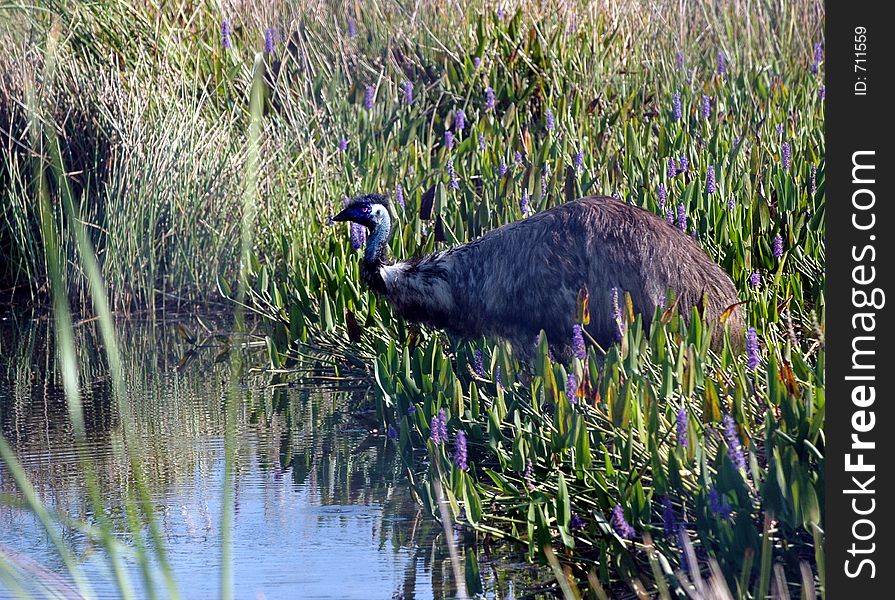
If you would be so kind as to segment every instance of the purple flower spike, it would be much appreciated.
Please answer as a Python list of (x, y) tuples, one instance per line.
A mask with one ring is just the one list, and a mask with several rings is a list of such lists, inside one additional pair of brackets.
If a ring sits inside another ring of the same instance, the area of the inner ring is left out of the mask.
[(480, 349), (476, 349), (474, 353), (474, 360), (473, 369), (476, 375), (483, 378), (486, 376), (483, 361), (483, 355)]
[(460, 186), (459, 184), (459, 180), (457, 179), (454, 167), (453, 159), (448, 161), (447, 168), (448, 177), (449, 181), (448, 184), (450, 189), (455, 190), (459, 190)]
[(781, 235), (777, 234), (774, 239), (773, 244), (773, 253), (774, 257), (778, 259), (783, 256), (783, 240)]
[(750, 280), (750, 285), (754, 288), (758, 287), (761, 283), (761, 276), (758, 272), (754, 272), (750, 275), (749, 282)]
[(274, 29), (272, 28), (267, 28), (265, 32), (265, 51), (267, 54), (271, 54), (274, 52), (275, 48)]
[(517, 167), (519, 167), (523, 166), (524, 162), (523, 161), (523, 155), (521, 151), (516, 151), (514, 156), (514, 160)]
[(826, 93), (825, 85), (821, 85), (818, 90), (818, 97), (820, 101), (824, 101), (825, 99), (825, 91)]
[(410, 105), (413, 101), (413, 84), (409, 80), (405, 80), (402, 85), (402, 97), (404, 105)]
[(672, 206), (668, 206), (666, 213), (666, 221), (667, 221), (669, 225), (674, 225), (675, 221), (675, 216), (674, 211)]
[(735, 208), (735, 199), (733, 195), (731, 195), (728, 200), (728, 208), (731, 209)]
[(717, 57), (717, 73), (720, 75), (725, 75), (727, 70), (726, 61), (726, 57), (723, 51), (719, 51)]
[(662, 210), (665, 207), (667, 199), (667, 192), (665, 186), (659, 185), (657, 189), (657, 193), (659, 201), (659, 206)]
[(440, 445), (447, 442), (448, 437), (447, 430), (447, 417), (444, 409), (440, 409), (436, 415), (432, 419), (430, 425), (430, 438), (434, 445)]
[(478, 147), (480, 151), (485, 151), (486, 147), (486, 139), (484, 135), (485, 134), (479, 134), (478, 139)]
[(547, 131), (552, 131), (555, 126), (554, 116), (552, 110), (548, 109), (546, 112), (546, 122), (545, 126)]
[(702, 101), (702, 110), (703, 118), (707, 120), (711, 115), (711, 97), (703, 94)]
[(232, 34), (231, 23), (229, 19), (224, 19), (221, 26), (221, 40), (222, 46), (224, 50), (228, 50), (232, 48), (232, 40), (231, 36)]
[(682, 232), (686, 232), (687, 228), (687, 218), (686, 209), (683, 204), (679, 204), (677, 211), (677, 226)]
[(670, 499), (666, 497), (661, 500), (662, 510), (663, 531), (667, 535), (675, 534), (678, 524)]
[(462, 132), (465, 127), (466, 118), (465, 113), (462, 109), (458, 109), (455, 113), (454, 120), (454, 126), (458, 133), (462, 133)]
[(689, 163), (687, 156), (681, 156), (678, 162), (678, 172), (684, 173), (688, 171)]
[(707, 194), (714, 194), (716, 191), (715, 168), (714, 165), (709, 165), (706, 176), (706, 190)]
[(612, 511), (611, 523), (617, 534), (624, 539), (631, 539), (636, 533), (633, 527), (626, 522), (622, 508), (617, 504)]
[(611, 309), (611, 316), (616, 324), (616, 329), (614, 337), (616, 342), (620, 342), (624, 335), (625, 327), (619, 303), (619, 295), (617, 287), (613, 287), (610, 291)]
[(723, 497), (721, 496), (716, 487), (712, 485), (708, 494), (709, 507), (712, 512), (725, 520), (729, 519), (732, 512), (732, 508), (728, 501)]
[(507, 175), (508, 171), (508, 167), (505, 163), (501, 162), (499, 165), (498, 170), (499, 177), (503, 177)]
[(403, 188), (401, 184), (396, 184), (395, 191), (395, 197), (396, 201), (400, 206), (403, 210), (405, 207), (405, 201), (404, 192)]
[(810, 178), (809, 190), (813, 197), (814, 193), (815, 194), (817, 189), (816, 182), (817, 167), (812, 164)]
[(583, 153), (579, 150), (573, 157), (573, 164), (576, 171), (579, 171), (583, 170), (583, 157), (584, 159)]
[(337, 146), (339, 151), (343, 152), (347, 151), (348, 145), (348, 141), (345, 137), (341, 137), (338, 142)]
[(474, 69), (477, 71), (479, 68), (481, 64), (481, 58), (477, 56), (473, 58)]
[(578, 381), (576, 376), (574, 373), (570, 373), (567, 378), (566, 387), (566, 395), (567, 399), (570, 404), (577, 404)]
[(735, 422), (736, 421), (728, 414), (723, 417), (724, 432), (724, 436), (727, 446), (729, 458), (738, 469), (746, 469), (746, 464)]
[(675, 162), (673, 158), (669, 158), (668, 161), (667, 171), (667, 175), (668, 179), (674, 178), (677, 174), (677, 168)]
[(587, 356), (583, 334), (583, 330), (580, 324), (575, 323), (573, 327), (571, 342), (573, 352), (576, 357), (581, 360), (585, 360)]
[(468, 469), (468, 457), (467, 440), (465, 432), (462, 429), (456, 432), (455, 441), (455, 445), (454, 464), (460, 469), (464, 471)]
[(486, 111), (494, 111), (496, 104), (495, 93), (492, 87), (488, 86), (485, 90), (485, 105)]
[(444, 133), (444, 144), (447, 149), (450, 150), (453, 148), (453, 133), (447, 129)]
[(530, 210), (530, 199), (528, 191), (524, 189), (520, 202), (520, 209), (523, 215), (529, 214)]
[(789, 142), (783, 142), (781, 150), (781, 160), (783, 169), (787, 171), (791, 169), (791, 148)]
[(527, 459), (525, 468), (523, 472), (523, 479), (525, 482), (526, 486), (529, 491), (534, 491), (535, 486), (533, 482), (533, 464), (531, 459)]
[(676, 429), (677, 439), (682, 448), (687, 448), (689, 439), (688, 432), (688, 416), (686, 408), (681, 407), (678, 412), (676, 420)]
[(388, 439), (396, 440), (399, 436), (399, 433), (397, 429), (392, 425), (389, 425), (387, 432), (387, 435)]
[(682, 113), (681, 96), (680, 92), (675, 92), (672, 99), (673, 103), (672, 111), (673, 113), (673, 120), (676, 121), (680, 120), (682, 117)]
[(747, 331), (746, 335), (747, 367), (751, 370), (755, 370), (759, 364), (759, 345), (757, 333), (754, 327), (750, 327)]
[(366, 234), (366, 228), (359, 224), (352, 222), (350, 225), (350, 237), (352, 249), (357, 250), (363, 247), (365, 243), (367, 235)]
[(363, 105), (366, 110), (369, 111), (373, 110), (375, 91), (373, 85), (366, 85), (364, 93)]
[(347, 20), (347, 34), (349, 38), (353, 38), (357, 36), (356, 22), (354, 18), (350, 17)]
[(572, 532), (576, 532), (581, 530), (585, 528), (586, 524), (582, 518), (576, 513), (572, 513), (569, 523), (569, 527)]

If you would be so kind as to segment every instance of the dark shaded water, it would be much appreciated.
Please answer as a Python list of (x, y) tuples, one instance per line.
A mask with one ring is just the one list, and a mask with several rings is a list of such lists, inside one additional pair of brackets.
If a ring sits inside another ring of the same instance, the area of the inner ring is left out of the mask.
[[(420, 511), (410, 495), (401, 463), (386, 438), (372, 434), (354, 414), (364, 397), (363, 388), (347, 392), (272, 385), (269, 375), (257, 372), (241, 383), (237, 428), (236, 506), (233, 533), (235, 597), (241, 598), (451, 598), (456, 592), (443, 529)], [(173, 323), (130, 323), (120, 328), (129, 396), (134, 411), (132, 424), (174, 577), (184, 598), (217, 598), (220, 578), (220, 529), (224, 450), (224, 393), (227, 388), (228, 364), (214, 362), (216, 348), (203, 349), (183, 370), (176, 367), (189, 347), (177, 336)], [(48, 321), (0, 319), (0, 426), (43, 502), (53, 509), (90, 524), (93, 514), (83, 471), (79, 462), (52, 345), (52, 325)], [(102, 500), (127, 551), (126, 565), (135, 588), (144, 593), (123, 506), (127, 490), (133, 490), (133, 474), (121, 450), (123, 427), (110, 398), (110, 386), (93, 323), (77, 327), (81, 382), (90, 456), (95, 467)], [(33, 591), (40, 580), (61, 586), (66, 580), (65, 566), (34, 514), (13, 504), (21, 495), (5, 466), (0, 463), (0, 567), (4, 561), (34, 576), (22, 586)], [(530, 598), (533, 581), (550, 579), (514, 557), (496, 558), (470, 542), (474, 536), (457, 531), (454, 536), (462, 561), (466, 552), (476, 552), (488, 598)], [(75, 526), (60, 529), (99, 597), (118, 597), (104, 550)], [(12, 597), (14, 585), (0, 576), (0, 597)]]

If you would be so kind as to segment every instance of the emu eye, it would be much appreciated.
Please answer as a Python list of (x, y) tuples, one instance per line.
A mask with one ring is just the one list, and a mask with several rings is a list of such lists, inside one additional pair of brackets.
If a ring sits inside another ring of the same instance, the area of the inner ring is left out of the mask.
[(361, 212), (365, 214), (370, 212), (371, 211), (371, 207), (369, 205), (365, 205), (361, 207)]

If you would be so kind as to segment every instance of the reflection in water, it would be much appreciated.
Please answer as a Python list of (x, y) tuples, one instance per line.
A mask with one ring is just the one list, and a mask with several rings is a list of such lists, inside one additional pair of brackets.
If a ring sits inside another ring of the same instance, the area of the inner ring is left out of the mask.
[[(401, 463), (386, 438), (370, 434), (351, 411), (362, 405), (364, 390), (349, 393), (303, 389), (273, 384), (265, 374), (249, 375), (240, 385), (234, 541), (234, 576), (236, 598), (451, 598), (456, 591), (441, 527), (419, 511), (403, 478)], [(223, 442), (227, 364), (215, 364), (213, 347), (178, 372), (177, 365), (185, 348), (171, 325), (159, 323), (130, 324), (120, 331), (136, 441), (177, 584), (186, 598), (216, 597), (219, 579), (219, 530), (224, 453)], [(52, 350), (52, 326), (47, 322), (0, 320), (0, 428), (17, 454), (41, 499), (52, 509), (90, 523), (92, 511)], [(133, 542), (127, 531), (124, 498), (133, 491), (133, 476), (122, 451), (124, 441), (94, 325), (87, 323), (77, 330), (89, 455), (96, 469), (104, 504), (124, 542)], [(0, 493), (8, 500), (0, 506), (0, 556), (64, 574), (63, 564), (35, 516), (9, 502), (21, 497), (6, 469), (0, 464)], [(487, 597), (502, 598), (530, 597), (535, 579), (546, 581), (543, 573), (523, 564), (494, 559), (479, 547), (478, 557)], [(73, 524), (59, 530), (81, 562), (99, 596), (117, 596), (109, 567), (101, 550)], [(455, 533), (462, 553), (476, 551), (473, 534)], [(133, 552), (126, 558), (134, 586), (140, 582)], [(0, 580), (0, 598), (11, 594)]]

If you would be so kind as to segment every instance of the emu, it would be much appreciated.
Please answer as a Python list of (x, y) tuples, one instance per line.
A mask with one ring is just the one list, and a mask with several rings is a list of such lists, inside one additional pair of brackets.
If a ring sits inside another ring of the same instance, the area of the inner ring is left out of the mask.
[(715, 323), (712, 344), (717, 350), (723, 342), (723, 329), (717, 321), (730, 308), (727, 322), (734, 347), (742, 346), (743, 322), (736, 290), (728, 274), (704, 253), (694, 240), (654, 214), (608, 197), (587, 197), (571, 201), (487, 232), (476, 240), (411, 260), (388, 263), (386, 251), (392, 223), (387, 196), (367, 194), (353, 198), (332, 221), (352, 221), (369, 229), (360, 271), (363, 283), (390, 302), (400, 316), (410, 321), (427, 324), (461, 337), (494, 336), (508, 340), (522, 357), (530, 357), (536, 337), (543, 329), (550, 344), (568, 356), (580, 289), (588, 290), (590, 322), (585, 330), (605, 349), (618, 339), (618, 322), (613, 315), (611, 289), (616, 288), (619, 300), (629, 293), (634, 307), (646, 327), (671, 288), (683, 318), (688, 319), (694, 306), (702, 308), (704, 321)]

